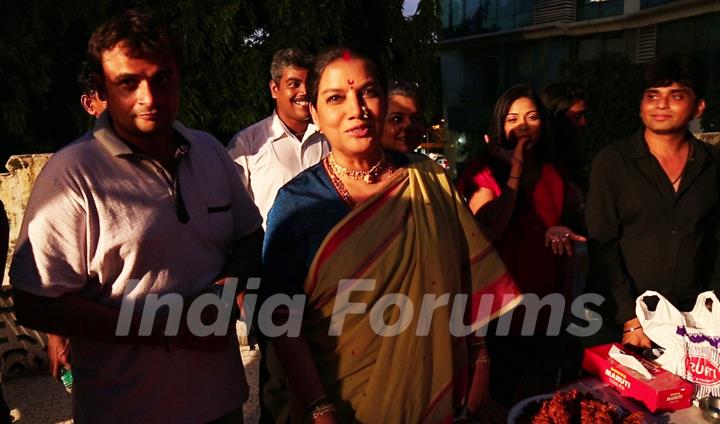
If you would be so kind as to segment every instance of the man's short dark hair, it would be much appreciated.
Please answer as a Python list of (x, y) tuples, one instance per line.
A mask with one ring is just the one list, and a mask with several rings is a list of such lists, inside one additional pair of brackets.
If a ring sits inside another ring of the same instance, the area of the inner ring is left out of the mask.
[(178, 41), (161, 21), (149, 13), (134, 9), (130, 9), (114, 16), (95, 30), (88, 42), (87, 59), (94, 73), (102, 78), (103, 74), (102, 65), (102, 55), (104, 51), (110, 50), (121, 43), (126, 47), (130, 56), (136, 58), (151, 58), (170, 53), (180, 66), (181, 51)]
[(284, 68), (308, 69), (312, 66), (313, 58), (301, 50), (294, 48), (289, 48), (276, 51), (273, 56), (270, 71), (272, 80), (279, 84), (282, 77)]
[(652, 87), (663, 87), (671, 85), (673, 83), (679, 83), (691, 88), (694, 92), (698, 100), (703, 99), (706, 93), (708, 78), (708, 72), (705, 66), (701, 60), (694, 56), (685, 54), (674, 54), (658, 58), (648, 65), (645, 72), (645, 89)]

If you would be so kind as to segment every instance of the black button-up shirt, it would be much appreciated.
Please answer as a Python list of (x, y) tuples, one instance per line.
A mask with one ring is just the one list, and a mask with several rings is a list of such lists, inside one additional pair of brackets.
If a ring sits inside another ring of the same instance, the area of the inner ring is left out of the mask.
[(720, 202), (720, 150), (691, 137), (692, 154), (688, 161), (677, 193), (657, 160), (650, 152), (641, 129), (637, 134), (610, 145), (601, 151), (593, 161), (586, 210), (586, 218), (589, 236), (590, 271), (588, 277), (588, 291), (602, 294), (607, 299), (600, 309), (607, 324), (621, 324), (635, 316), (635, 299), (646, 290), (656, 290), (682, 310), (692, 306), (698, 293), (708, 289), (717, 289), (720, 272), (718, 261)]

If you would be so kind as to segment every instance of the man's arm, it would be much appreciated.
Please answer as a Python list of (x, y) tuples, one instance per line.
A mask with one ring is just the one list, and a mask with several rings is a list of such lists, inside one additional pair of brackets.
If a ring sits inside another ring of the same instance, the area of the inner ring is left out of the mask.
[(234, 242), (233, 246), (220, 278), (237, 278), (238, 282), (236, 297), (236, 303), (240, 312), (244, 314), (243, 307), (246, 286), (249, 278), (260, 277), (261, 273), (262, 253), (262, 245), (264, 237), (264, 231), (259, 228), (249, 235)]
[(238, 278), (238, 286), (241, 290), (249, 278), (254, 277), (259, 277), (261, 272), (261, 263), (262, 245), (264, 236), (264, 232), (261, 227), (250, 234), (235, 241), (232, 247), (221, 276), (223, 278), (227, 277)]
[[(89, 301), (74, 294), (65, 294), (58, 297), (48, 297), (40, 296), (18, 289), (13, 289), (14, 305), (19, 324), (44, 332), (66, 336), (109, 341), (115, 338), (116, 329), (120, 315), (119, 310), (108, 306)], [(133, 326), (135, 331), (130, 330), (130, 336), (125, 340), (130, 341), (133, 334), (137, 335), (138, 324), (136, 319), (133, 319)], [(151, 344), (150, 337), (141, 337), (145, 341)], [(161, 344), (162, 342), (153, 338), (154, 344)]]

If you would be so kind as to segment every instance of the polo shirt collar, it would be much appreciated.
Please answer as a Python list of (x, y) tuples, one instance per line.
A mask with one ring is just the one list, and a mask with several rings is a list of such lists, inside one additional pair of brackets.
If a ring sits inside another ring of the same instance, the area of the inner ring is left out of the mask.
[[(112, 122), (106, 110), (98, 118), (93, 129), (93, 137), (114, 156), (117, 157), (132, 155), (135, 154), (130, 147), (117, 135), (112, 127)], [(181, 154), (186, 154), (189, 150), (194, 138), (193, 134), (185, 127), (177, 121), (173, 121), (172, 127), (177, 133), (181, 135), (185, 142), (178, 149), (182, 150)]]
[[(274, 142), (279, 140), (285, 137), (290, 137), (297, 138), (290, 130), (282, 121), (279, 117), (276, 110), (273, 110), (272, 121), (270, 129), (270, 139)], [(304, 143), (309, 137), (309, 136), (316, 132), (316, 126), (310, 121), (306, 130), (302, 140), (298, 140)]]

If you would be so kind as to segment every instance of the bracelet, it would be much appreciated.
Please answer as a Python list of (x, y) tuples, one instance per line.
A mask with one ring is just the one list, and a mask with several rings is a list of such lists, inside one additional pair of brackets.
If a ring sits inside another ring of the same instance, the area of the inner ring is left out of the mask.
[(514, 176), (511, 175), (507, 178), (510, 179), (515, 179), (520, 180), (521, 178), (522, 177)]
[(306, 407), (305, 412), (306, 415), (310, 415), (317, 407), (322, 405), (325, 404), (331, 403), (328, 397), (329, 396), (323, 395), (317, 399), (312, 402)]
[(515, 157), (513, 156), (511, 156), (510, 160), (513, 161), (513, 160), (519, 162), (521, 164), (523, 164), (523, 160)]
[(643, 328), (641, 327), (643, 326), (638, 326), (627, 329), (625, 329), (624, 328), (623, 333), (630, 333)]
[(483, 337), (477, 337), (468, 344), (472, 347), (479, 348), (485, 348), (486, 346), (485, 338)]
[(336, 412), (336, 408), (335, 405), (329, 402), (317, 405), (312, 411), (311, 414), (311, 420), (314, 421), (323, 416)]
[(478, 355), (475, 360), (475, 363), (476, 365), (481, 364), (485, 364), (490, 362), (490, 359), (488, 355), (486, 354), (478, 354)]

